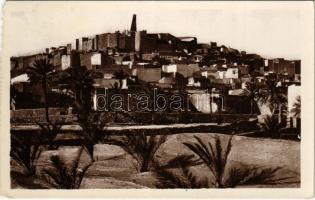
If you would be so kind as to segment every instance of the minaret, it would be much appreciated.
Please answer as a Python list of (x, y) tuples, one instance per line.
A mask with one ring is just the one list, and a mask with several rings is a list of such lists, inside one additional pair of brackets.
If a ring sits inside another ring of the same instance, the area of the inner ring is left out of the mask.
[(131, 29), (130, 27), (130, 32), (136, 32), (137, 30), (136, 18), (136, 14), (134, 14), (132, 20)]

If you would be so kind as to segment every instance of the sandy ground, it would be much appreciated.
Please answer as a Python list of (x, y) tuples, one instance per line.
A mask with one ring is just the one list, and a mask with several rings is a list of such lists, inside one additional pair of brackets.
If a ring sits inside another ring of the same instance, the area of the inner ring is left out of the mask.
[[(244, 187), (300, 187), (300, 143), (294, 141), (267, 139), (243, 137), (244, 136), (234, 136), (232, 143), (232, 148), (228, 160), (227, 168), (237, 165), (242, 166), (258, 166), (262, 168), (267, 168), (282, 167), (275, 175), (274, 180), (280, 180), (290, 176), (290, 181), (280, 181), (274, 185), (252, 185)], [(83, 180), (80, 188), (157, 188), (161, 183), (160, 179), (154, 171), (139, 173), (135, 166), (135, 160), (121, 148), (115, 145), (101, 144), (97, 144), (94, 153), (95, 162), (89, 167)], [(183, 142), (194, 141), (193, 135), (196, 135), (206, 142), (211, 140), (213, 134), (209, 133), (186, 133), (184, 134), (175, 134), (169, 136), (167, 142), (162, 145), (155, 156), (155, 160), (161, 165), (165, 164), (171, 159), (179, 155), (188, 155), (193, 153), (187, 147), (182, 144)], [(19, 171), (13, 161), (11, 186), (15, 188), (47, 188), (48, 186), (40, 180), (22, 176), (16, 173)], [(209, 184), (213, 178), (208, 168), (203, 165), (191, 167), (191, 170), (197, 178), (201, 180), (207, 177)], [(58, 153), (70, 164), (77, 147), (60, 147)], [(45, 168), (49, 167), (49, 156), (57, 151), (46, 151), (41, 156), (38, 167), (39, 174)], [(81, 166), (88, 164), (90, 160), (87, 154), (83, 154), (80, 163)], [(215, 134), (227, 141), (228, 135)]]

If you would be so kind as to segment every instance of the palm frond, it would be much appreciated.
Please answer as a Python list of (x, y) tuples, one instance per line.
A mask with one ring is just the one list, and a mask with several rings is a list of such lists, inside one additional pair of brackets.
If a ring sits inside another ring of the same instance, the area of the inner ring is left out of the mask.
[(46, 181), (52, 185), (53, 186), (60, 189), (78, 189), (80, 186), (84, 176), (87, 170), (91, 165), (92, 163), (86, 165), (83, 169), (79, 169), (79, 164), (83, 150), (81, 147), (75, 156), (73, 161), (69, 168), (67, 165), (59, 156), (60, 155), (52, 155), (50, 158), (53, 167), (53, 171), (51, 170), (44, 170), (46, 178)]
[(30, 136), (24, 137), (12, 134), (11, 135), (11, 145), (10, 156), (23, 168), (26, 173), (32, 176), (35, 176), (36, 174), (37, 163), (43, 150), (43, 147), (37, 142), (32, 142), (33, 139)]
[(189, 183), (184, 179), (170, 170), (166, 169), (160, 169), (162, 170), (157, 170), (156, 173), (158, 176), (160, 181), (156, 184), (157, 188), (189, 188)]
[[(194, 173), (193, 174), (189, 167), (193, 166), (198, 165), (202, 163), (202, 161), (194, 159), (194, 155), (181, 155), (172, 159), (166, 164), (164, 166), (158, 167), (155, 170), (160, 180), (160, 182), (159, 187), (164, 188), (207, 188), (208, 186), (208, 182), (207, 178), (200, 180), (196, 177)], [(180, 169), (181, 173), (179, 174), (178, 174), (172, 171), (175, 169)]]
[(262, 130), (267, 137), (278, 138), (280, 138), (281, 132), (280, 134), (281, 125), (278, 121), (274, 116), (266, 116), (263, 123), (260, 124), (262, 129)]
[(136, 134), (130, 134), (123, 137), (122, 139), (118, 140), (112, 140), (111, 142), (121, 147), (130, 155), (135, 159), (139, 167), (138, 171), (143, 172), (148, 171), (152, 166), (154, 163), (154, 158), (157, 151), (163, 143), (165, 143), (167, 139), (167, 135), (158, 135), (160, 136), (152, 135), (146, 135), (143, 131), (142, 133)]
[(183, 144), (196, 154), (206, 165), (210, 170), (216, 181), (215, 180), (216, 187), (223, 187), (222, 179), (223, 177), (228, 156), (231, 150), (231, 143), (233, 135), (229, 137), (228, 143), (226, 148), (224, 152), (222, 146), (222, 143), (219, 137), (215, 136), (213, 137), (214, 141), (214, 145), (210, 142), (209, 141), (208, 146), (203, 142), (201, 138), (195, 136), (197, 143), (189, 144), (191, 143), (183, 143)]
[(296, 99), (296, 101), (293, 105), (293, 107), (291, 111), (291, 113), (292, 111), (295, 117), (296, 117), (300, 116), (301, 112), (301, 98), (299, 95)]
[(227, 181), (226, 179), (225, 183), (226, 187), (234, 187), (242, 185), (271, 185), (287, 183), (296, 183), (296, 181), (292, 180), (295, 178), (289, 176), (280, 178), (276, 178), (276, 175), (278, 171), (282, 169), (281, 167), (267, 168), (258, 167), (252, 166), (254, 167), (241, 166), (243, 167), (233, 167), (229, 169)]

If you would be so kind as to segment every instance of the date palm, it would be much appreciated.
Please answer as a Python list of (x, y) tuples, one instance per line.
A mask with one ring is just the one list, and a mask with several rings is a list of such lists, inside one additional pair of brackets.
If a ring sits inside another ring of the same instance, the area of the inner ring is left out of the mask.
[(79, 110), (78, 118), (78, 122), (82, 129), (82, 131), (80, 134), (84, 140), (84, 142), (83, 146), (86, 151), (90, 157), (92, 162), (94, 162), (94, 146), (101, 138), (103, 129), (108, 121), (109, 118), (107, 113), (98, 114), (94, 114), (90, 112), (87, 112), (83, 110)]
[(295, 117), (299, 117), (301, 113), (301, 98), (299, 95), (296, 99), (296, 101), (293, 105), (293, 107), (291, 111), (292, 111)]
[(262, 130), (267, 137), (278, 138), (280, 138), (281, 134), (280, 132), (281, 126), (278, 121), (274, 116), (266, 116), (263, 123), (261, 123), (261, 126)]
[(93, 86), (94, 81), (91, 75), (91, 72), (84, 67), (80, 66), (75, 66), (71, 68), (70, 68), (68, 72), (68, 77), (67, 82), (70, 86), (70, 90), (72, 90), (75, 95), (75, 102), (76, 104), (80, 104), (82, 106), (86, 109), (90, 109), (91, 103), (91, 94)]
[(278, 122), (281, 123), (282, 111), (284, 107), (285, 107), (287, 102), (287, 98), (285, 92), (285, 88), (281, 86), (278, 86), (278, 82), (277, 79), (274, 79), (268, 78), (266, 82), (266, 87), (262, 89), (261, 88), (257, 94), (257, 100), (263, 103), (268, 103), (271, 111), (271, 113), (273, 116), (277, 108), (278, 112), (279, 110), (278, 118)]
[(36, 174), (37, 164), (41, 154), (43, 152), (43, 148), (40, 144), (38, 139), (32, 139), (37, 142), (33, 142), (31, 137), (29, 136), (23, 136), (12, 134), (11, 135), (11, 145), (10, 154), (11, 158), (15, 160), (23, 169), (24, 173), (31, 176), (36, 176)]
[[(193, 143), (184, 143), (190, 150), (196, 154), (196, 155), (210, 170), (216, 181), (212, 184), (217, 188), (231, 188), (236, 187), (242, 185), (255, 185), (259, 184), (274, 185), (283, 183), (284, 181), (287, 183), (297, 183), (292, 181), (292, 177), (287, 176), (282, 178), (277, 178), (276, 174), (281, 168), (279, 167), (265, 168), (257, 166), (246, 166), (246, 165), (226, 167), (229, 154), (230, 154), (232, 145), (231, 144), (232, 139), (233, 135), (229, 137), (225, 146), (222, 142), (218, 136), (214, 136), (214, 142), (210, 142), (206, 143), (200, 138), (195, 136), (197, 142)], [(197, 187), (201, 183), (206, 183), (206, 181), (203, 181), (196, 185)], [(194, 183), (198, 183), (195, 177), (194, 179)], [(199, 160), (192, 162), (198, 164)], [(179, 180), (178, 178), (176, 179), (172, 178), (172, 180)], [(207, 184), (202, 184), (203, 188)], [(187, 164), (191, 165), (191, 162)], [(192, 177), (192, 174), (188, 176)]]
[[(201, 159), (197, 160), (194, 155), (180, 155), (168, 161), (166, 165), (162, 166), (157, 165), (155, 171), (158, 176), (160, 181), (157, 185), (158, 188), (192, 188), (190, 189), (199, 188), (207, 188), (209, 187), (207, 178), (205, 177), (201, 180), (191, 171), (190, 167), (195, 166), (202, 164), (202, 163)], [(181, 173), (179, 174), (173, 173), (174, 169), (179, 169)]]
[(258, 89), (256, 83), (252, 82), (247, 82), (246, 85), (246, 87), (244, 91), (243, 90), (243, 95), (247, 96), (250, 101), (250, 105), (251, 109), (250, 110), (250, 114), (253, 114), (253, 107), (258, 94)]
[(34, 61), (33, 65), (27, 67), (26, 71), (29, 77), (30, 82), (34, 84), (41, 84), (44, 95), (44, 104), (45, 108), (46, 120), (48, 123), (50, 122), (49, 117), (49, 112), (48, 114), (49, 109), (48, 98), (48, 91), (49, 85), (51, 81), (52, 75), (54, 71), (54, 67), (53, 66), (48, 59), (44, 58), (40, 58), (40, 59)]
[(86, 165), (81, 169), (79, 166), (80, 160), (81, 162), (81, 157), (83, 150), (81, 147), (78, 152), (74, 155), (74, 159), (70, 166), (67, 165), (64, 160), (57, 155), (52, 155), (50, 158), (53, 168), (53, 170), (44, 169), (45, 175), (44, 173), (44, 177), (46, 181), (47, 182), (54, 187), (58, 189), (78, 189), (80, 186), (87, 170), (90, 167), (91, 163), (87, 165)]
[(139, 172), (144, 172), (149, 171), (153, 166), (154, 168), (154, 159), (157, 151), (163, 143), (165, 143), (167, 139), (167, 135), (148, 135), (143, 132), (141, 133), (136, 133), (124, 136), (125, 137), (120, 140), (112, 140), (113, 143), (121, 147), (130, 155), (135, 159), (138, 165), (137, 167), (138, 167)]
[(229, 137), (225, 150), (223, 147), (222, 142), (218, 136), (214, 136), (214, 143), (209, 142), (206, 144), (201, 138), (194, 136), (194, 137), (197, 141), (197, 143), (183, 143), (183, 144), (196, 154), (206, 165), (210, 170), (215, 179), (214, 185), (218, 188), (222, 188), (224, 187), (223, 178), (226, 166), (228, 156), (231, 150), (232, 144), (231, 146), (232, 136)]

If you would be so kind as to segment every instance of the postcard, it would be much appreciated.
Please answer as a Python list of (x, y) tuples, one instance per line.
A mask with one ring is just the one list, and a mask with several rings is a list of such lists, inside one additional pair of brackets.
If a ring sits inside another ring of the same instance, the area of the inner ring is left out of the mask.
[(1, 70), (1, 100), (0, 181), (1, 195), (9, 197), (54, 197), (201, 198), (241, 198), (245, 197), (268, 198), (306, 198), (314, 195), (314, 7), (312, 1), (221, 1), (93, 1), (7, 1), (4, 7)]

